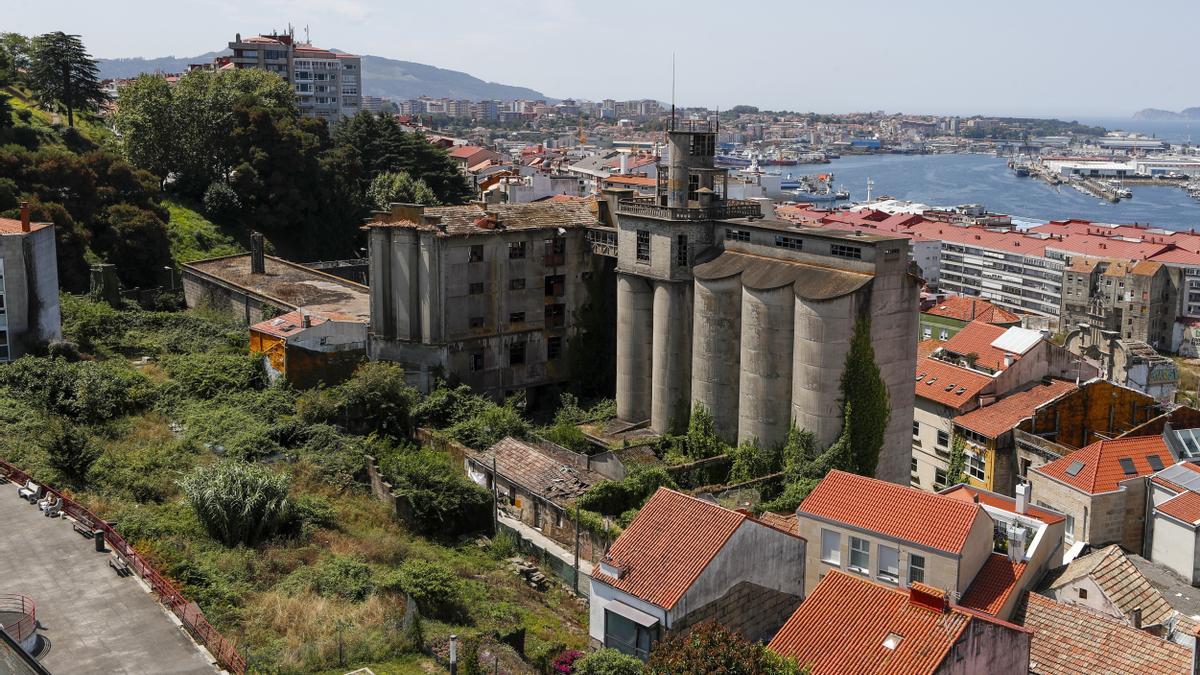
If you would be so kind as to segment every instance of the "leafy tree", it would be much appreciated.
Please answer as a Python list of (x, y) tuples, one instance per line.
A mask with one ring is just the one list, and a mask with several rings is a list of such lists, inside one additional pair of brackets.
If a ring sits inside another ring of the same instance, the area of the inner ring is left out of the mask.
[(643, 663), (635, 657), (624, 654), (612, 648), (606, 648), (590, 653), (574, 663), (574, 675), (640, 675), (643, 671)]
[(3, 52), (3, 59), (6, 64), (4, 73), (0, 73), (0, 77), (6, 77), (11, 84), (21, 80), (22, 72), (29, 70), (31, 47), (30, 40), (26, 36), (13, 32), (0, 33), (0, 52)]
[(965, 443), (964, 439), (958, 435), (954, 435), (946, 476), (945, 486), (950, 486), (967, 482), (967, 477), (965, 471), (966, 466)]
[(302, 420), (310, 424), (323, 423), (336, 424), (354, 431), (376, 433), (396, 439), (407, 438), (412, 430), (413, 409), (419, 398), (418, 392), (407, 383), (402, 366), (392, 363), (376, 361), (362, 364), (349, 379), (335, 387), (306, 392), (297, 403), (297, 412)]
[(861, 475), (874, 477), (890, 414), (890, 406), (887, 388), (876, 362), (870, 335), (871, 323), (870, 317), (860, 317), (856, 323), (842, 374), (841, 385), (844, 407), (846, 411), (844, 426), (848, 431), (847, 439), (850, 462), (850, 470)]
[(815, 435), (810, 431), (798, 428), (793, 421), (789, 426), (788, 432), (780, 452), (782, 465), (786, 469), (797, 466), (816, 457), (817, 451)]
[(143, 74), (121, 88), (119, 93), (116, 112), (113, 119), (114, 125), (121, 137), (126, 157), (135, 165), (149, 171), (163, 180), (173, 171), (177, 169), (176, 160), (179, 150), (176, 143), (180, 136), (175, 117), (174, 98), (170, 86), (161, 75)]
[(405, 593), (415, 601), (421, 613), (436, 619), (452, 620), (462, 614), (462, 583), (446, 566), (420, 559), (407, 559), (385, 580), (385, 585)]
[(680, 634), (671, 636), (655, 645), (646, 666), (646, 672), (655, 675), (707, 675), (713, 673), (722, 673), (728, 675), (796, 675), (803, 672), (794, 660), (782, 658), (772, 652), (764, 645), (751, 642), (742, 636), (725, 628), (713, 621), (705, 621)]
[(577, 507), (610, 516), (617, 516), (633, 509), (640, 509), (649, 498), (661, 487), (678, 489), (677, 484), (662, 467), (638, 469), (620, 481), (602, 480), (592, 485), (576, 502)]
[(728, 482), (734, 483), (746, 481), (775, 472), (779, 466), (779, 452), (761, 447), (756, 441), (747, 439), (729, 451), (733, 459)]
[(520, 438), (528, 436), (531, 426), (521, 415), (517, 408), (519, 401), (515, 396), (501, 406), (489, 400), (475, 413), (458, 421), (449, 430), (449, 434), (461, 443), (475, 449), (484, 449), (509, 436)]
[(196, 515), (214, 538), (228, 546), (253, 545), (273, 535), (289, 523), (291, 516), (291, 505), (288, 496), (290, 482), (287, 475), (274, 473), (262, 465), (231, 461), (225, 461), (212, 466), (196, 468), (184, 476), (179, 483)]
[(493, 498), (491, 493), (463, 476), (460, 467), (454, 466), (448, 455), (427, 448), (390, 450), (380, 451), (380, 468), (393, 484), (395, 493), (408, 501), (412, 511), (410, 527), (421, 533), (431, 536), (449, 537), (489, 529), (492, 518)]
[(100, 84), (97, 64), (87, 52), (78, 35), (71, 35), (59, 31), (35, 37), (32, 42), (28, 79), (34, 91), (44, 106), (66, 110), (70, 127), (74, 127), (75, 112), (95, 112), (108, 99)]
[(125, 286), (146, 288), (157, 286), (163, 281), (163, 268), (170, 266), (172, 261), (166, 225), (154, 212), (128, 204), (119, 204), (108, 209), (106, 216), (106, 228), (96, 241), (97, 247), (106, 254), (108, 261), (116, 266), (118, 277)]
[(686, 435), (686, 454), (692, 459), (702, 459), (719, 455), (728, 451), (728, 446), (716, 435), (714, 421), (711, 415), (702, 404), (696, 403), (690, 419)]
[(436, 387), (426, 396), (422, 397), (413, 410), (413, 415), (418, 426), (431, 427), (437, 429), (445, 429), (465, 418), (475, 414), (487, 407), (489, 401), (483, 397), (475, 394), (469, 385), (461, 384), (456, 387), (450, 387), (443, 381), (439, 381)]
[(220, 180), (214, 180), (205, 191), (203, 199), (204, 212), (210, 218), (217, 222), (228, 223), (239, 215), (242, 207), (240, 197), (227, 182)]
[(0, 129), (11, 127), (13, 123), (12, 116), (12, 109), (9, 103), (9, 96), (4, 90), (12, 84), (15, 79), (15, 74), (12, 68), (10, 58), (7, 52), (0, 48)]
[(82, 428), (61, 417), (53, 417), (47, 422), (45, 448), (51, 466), (55, 469), (73, 485), (83, 485), (88, 472), (100, 453)]
[(375, 176), (367, 190), (367, 200), (370, 206), (379, 210), (387, 210), (390, 204), (395, 202), (431, 205), (437, 204), (437, 198), (425, 182), (420, 179), (413, 179), (406, 171), (385, 172)]

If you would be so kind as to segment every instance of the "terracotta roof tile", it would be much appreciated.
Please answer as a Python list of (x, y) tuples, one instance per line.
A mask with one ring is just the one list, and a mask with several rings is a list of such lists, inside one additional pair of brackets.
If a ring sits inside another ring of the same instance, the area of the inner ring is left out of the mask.
[[(1006, 328), (979, 321), (974, 321), (969, 323), (942, 345), (944, 349), (961, 355), (976, 354), (978, 358), (976, 364), (995, 370), (1004, 370), (1005, 351), (991, 345), (995, 340), (1005, 333)], [(1019, 358), (1020, 354), (1013, 354), (1014, 358)]]
[(930, 357), (917, 359), (916, 368), (915, 392), (917, 396), (945, 405), (956, 410), (962, 410), (977, 403), (976, 398), (982, 391), (993, 383), (993, 379), (987, 375), (973, 371)]
[(608, 563), (625, 571), (619, 579), (605, 574), (597, 567), (594, 573), (595, 579), (660, 607), (670, 609), (677, 603), (738, 528), (749, 519), (747, 515), (661, 487), (642, 508), (632, 522), (613, 543), (606, 557)]
[(798, 519), (795, 513), (787, 514), (781, 514), (767, 511), (757, 517), (758, 520), (767, 525), (780, 530), (799, 536), (799, 530)]
[[(769, 649), (783, 656), (793, 657), (802, 665), (811, 666), (813, 675), (923, 674), (935, 672), (972, 621), (988, 621), (985, 617), (967, 612), (951, 605), (943, 611), (911, 599), (910, 593), (834, 570), (827, 574), (770, 642)], [(926, 601), (944, 602), (944, 593), (921, 584), (913, 586), (925, 593)], [(890, 633), (902, 637), (893, 650), (883, 644)]]
[(1005, 554), (993, 553), (976, 575), (960, 602), (962, 606), (982, 611), (993, 616), (997, 616), (1017, 586), (1027, 567), (1025, 562), (1012, 562)]
[(502, 477), (517, 483), (522, 487), (557, 503), (562, 504), (581, 495), (593, 484), (603, 478), (599, 474), (573, 466), (570, 458), (559, 456), (557, 452), (548, 448), (539, 448), (511, 437), (506, 437), (483, 452), (473, 452), (468, 456), (483, 468), (490, 469), (494, 457), (496, 461), (496, 471)]
[(927, 357), (935, 351), (941, 348), (942, 342), (936, 339), (920, 340), (917, 345), (917, 357), (922, 358)]
[(967, 322), (976, 320), (994, 324), (1014, 324), (1019, 323), (1020, 317), (983, 299), (964, 296), (951, 296), (924, 312), (931, 315), (949, 318)]
[(264, 320), (250, 327), (250, 330), (278, 337), (285, 338), (297, 334), (303, 330), (303, 314), (308, 314), (312, 326), (320, 325), (328, 320), (323, 314), (305, 310), (295, 310), (271, 319)]
[(1037, 407), (1045, 403), (1077, 389), (1074, 383), (1063, 380), (1052, 380), (1049, 384), (1039, 383), (1024, 391), (1009, 394), (990, 404), (955, 418), (953, 423), (988, 437), (994, 438), (1014, 428), (1024, 419), (1031, 416)]
[[(975, 502), (1012, 513), (1016, 513), (1016, 499), (976, 488), (968, 485), (960, 484), (947, 489), (939, 493), (944, 496)], [(1025, 515), (1048, 524), (1052, 524), (1064, 521), (1066, 517), (1033, 505), (1027, 505)]]
[[(0, 218), (0, 234), (22, 234), (22, 225), (21, 220), (17, 219), (4, 218)], [(31, 222), (30, 227), (30, 231), (36, 231), (46, 227), (51, 227), (53, 223), (45, 222)]]
[(1200, 493), (1188, 490), (1158, 505), (1155, 509), (1167, 515), (1194, 526), (1200, 525)]
[(1138, 569), (1117, 544), (1106, 547), (1071, 561), (1058, 577), (1048, 585), (1050, 589), (1058, 589), (1084, 577), (1090, 578), (1101, 590), (1115, 607), (1128, 617), (1133, 609), (1142, 609), (1143, 626), (1161, 624), (1178, 614), (1162, 594)]
[[(1148, 461), (1148, 456), (1157, 455), (1164, 464), (1173, 460), (1172, 455), (1161, 436), (1147, 436), (1098, 441), (1061, 458), (1032, 470), (1044, 475), (1053, 478), (1090, 494), (1109, 492), (1117, 490), (1121, 482), (1133, 477), (1154, 474), (1155, 470)], [(1121, 458), (1132, 461), (1133, 474), (1126, 473), (1121, 463)], [(1069, 471), (1077, 461), (1082, 464), (1072, 475)]]
[(906, 541), (953, 553), (961, 552), (977, 518), (991, 518), (978, 505), (913, 488), (845, 472), (836, 470), (827, 474), (800, 506), (798, 512), (799, 517), (811, 516), (840, 523), (875, 533), (885, 537)]
[(1025, 615), (1025, 627), (1034, 631), (1031, 642), (1030, 671), (1040, 675), (1077, 675), (1081, 673), (1137, 673), (1141, 675), (1179, 675), (1191, 672), (1191, 649), (1107, 618), (1084, 608), (1065, 604), (1031, 593)]

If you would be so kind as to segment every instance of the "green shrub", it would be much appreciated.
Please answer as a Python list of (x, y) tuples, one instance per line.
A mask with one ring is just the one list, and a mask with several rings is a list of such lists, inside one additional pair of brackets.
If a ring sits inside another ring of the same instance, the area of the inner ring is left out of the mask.
[(445, 382), (439, 381), (437, 386), (414, 406), (413, 416), (418, 426), (440, 429), (448, 428), (462, 419), (475, 414), (487, 406), (489, 402), (485, 397), (475, 394), (468, 385), (462, 384), (452, 388), (447, 386)]
[(640, 675), (643, 671), (644, 664), (636, 657), (624, 654), (612, 648), (606, 648), (588, 654), (574, 664), (574, 675)]
[(616, 516), (632, 509), (640, 509), (659, 487), (679, 488), (668, 473), (659, 466), (635, 471), (620, 481), (602, 480), (592, 485), (576, 502), (580, 508), (594, 511), (611, 516)]
[(233, 461), (225, 461), (209, 467), (198, 467), (183, 477), (179, 482), (190, 504), (211, 535), (228, 546), (253, 545), (271, 536), (288, 523), (291, 517), (291, 504), (288, 498), (289, 482), (287, 475), (273, 473), (263, 466)]
[(310, 424), (334, 424), (353, 433), (374, 433), (397, 439), (407, 438), (412, 431), (413, 409), (420, 397), (418, 392), (407, 383), (402, 367), (393, 363), (377, 361), (362, 364), (349, 379), (335, 387), (311, 390), (300, 397), (296, 406), (297, 413), (304, 422)]
[(384, 584), (387, 588), (405, 593), (413, 599), (423, 615), (443, 620), (452, 620), (461, 615), (462, 585), (461, 580), (443, 565), (415, 558), (404, 561), (398, 568), (388, 573)]
[(506, 437), (522, 438), (528, 436), (531, 427), (517, 409), (518, 400), (510, 399), (501, 406), (487, 400), (483, 407), (473, 414), (460, 420), (447, 431), (454, 439), (467, 446), (479, 450), (486, 449)]
[(203, 198), (204, 214), (214, 221), (224, 223), (230, 222), (240, 214), (242, 206), (240, 199), (235, 191), (226, 182), (218, 180), (211, 183), (205, 191)]
[(67, 417), (83, 423), (95, 423), (135, 412), (149, 401), (152, 389), (146, 377), (122, 361), (87, 361), (71, 363), (61, 358), (39, 358), (26, 356), (0, 369), (0, 386), (6, 387), (14, 394), (29, 401), (46, 412)]
[(750, 642), (744, 637), (712, 621), (705, 621), (684, 632), (669, 636), (655, 645), (646, 666), (645, 672), (652, 675), (695, 675), (713, 673), (724, 673), (730, 675), (799, 675), (802, 671), (794, 660), (782, 658), (767, 649), (765, 645)]
[[(298, 581), (317, 594), (326, 597), (338, 597), (355, 602), (362, 602), (374, 591), (371, 568), (358, 558), (335, 555), (326, 558), (314, 566), (301, 568), (292, 574), (299, 576)], [(285, 587), (290, 582), (284, 581)]]
[(161, 363), (170, 376), (182, 385), (190, 395), (199, 398), (211, 398), (224, 393), (261, 389), (267, 384), (266, 375), (260, 357), (248, 355), (186, 354), (164, 358)]
[(587, 438), (581, 429), (573, 424), (561, 423), (556, 423), (551, 426), (543, 428), (539, 433), (543, 438), (574, 452), (588, 454), (596, 448)]
[(719, 438), (715, 431), (714, 421), (711, 415), (703, 405), (697, 403), (690, 418), (686, 435), (686, 454), (690, 459), (697, 460), (716, 456), (725, 453), (729, 447)]
[(728, 482), (735, 483), (746, 481), (775, 472), (779, 469), (779, 453), (760, 447), (756, 441), (746, 440), (728, 452), (732, 457), (732, 465)]
[(77, 486), (84, 484), (88, 473), (99, 454), (88, 435), (80, 428), (64, 418), (52, 417), (47, 425), (45, 448), (51, 466), (70, 483)]
[(519, 544), (517, 536), (509, 530), (505, 529), (501, 529), (492, 539), (489, 545), (489, 552), (494, 559), (503, 560), (513, 557), (519, 553)]
[(460, 534), (485, 530), (491, 526), (493, 502), (491, 493), (463, 476), (460, 469), (453, 464), (448, 456), (430, 449), (385, 449), (379, 455), (381, 470), (393, 484), (395, 493), (410, 503), (413, 517), (410, 525), (415, 531), (431, 536), (452, 537)]
[(331, 529), (337, 526), (337, 512), (332, 503), (326, 498), (319, 495), (307, 493), (300, 493), (292, 501), (291, 517), (293, 518), (293, 529), (302, 533), (305, 539), (316, 529)]

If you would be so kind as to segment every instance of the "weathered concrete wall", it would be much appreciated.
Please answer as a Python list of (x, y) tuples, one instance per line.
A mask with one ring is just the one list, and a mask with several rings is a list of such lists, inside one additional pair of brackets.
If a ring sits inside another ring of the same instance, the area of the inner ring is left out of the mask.
[(649, 419), (651, 411), (651, 389), (653, 321), (653, 293), (647, 281), (631, 275), (619, 274), (617, 282), (617, 370), (616, 379), (617, 401), (617, 416), (624, 421), (637, 422)]
[(1145, 520), (1146, 478), (1136, 477), (1119, 484), (1125, 489), (1094, 495), (1090, 495), (1046, 476), (1036, 471), (1031, 471), (1028, 478), (1034, 490), (1035, 501), (1074, 518), (1073, 531), (1065, 532), (1070, 542), (1083, 540), (1096, 547), (1114, 543), (1119, 544), (1127, 551), (1140, 552), (1142, 548)]
[(913, 384), (919, 314), (919, 281), (907, 273), (907, 240), (902, 244), (886, 248), (876, 262), (876, 276), (870, 287), (871, 338), (876, 362), (888, 390), (890, 415), (875, 474), (877, 478), (905, 485), (910, 481), (911, 437), (915, 392)]
[(1121, 621), (1125, 620), (1124, 612), (1117, 606), (1089, 576), (1083, 576), (1055, 589), (1047, 589), (1046, 593), (1057, 602), (1084, 607)]
[(683, 632), (704, 621), (712, 620), (724, 627), (740, 634), (752, 641), (767, 642), (774, 636), (800, 605), (802, 597), (765, 588), (749, 582), (740, 582), (720, 598), (694, 611), (672, 625), (672, 633)]
[(202, 275), (184, 266), (181, 274), (185, 300), (188, 307), (207, 307), (220, 312), (227, 313), (238, 321), (250, 325), (279, 314), (295, 310), (296, 306), (288, 305), (241, 290), (206, 275)]
[(692, 400), (694, 405), (703, 405), (712, 416), (716, 433), (729, 444), (737, 441), (740, 374), (740, 348), (733, 348), (740, 343), (741, 331), (742, 295), (740, 276), (716, 280), (696, 280), (694, 294), (692, 369)]
[(1097, 440), (1115, 437), (1146, 422), (1157, 415), (1158, 408), (1153, 398), (1143, 393), (1102, 380), (1097, 380), (1088, 383), (1079, 390), (1037, 409), (1033, 420), (1022, 422), (1019, 428), (1073, 448), (1081, 448)]
[(795, 295), (790, 284), (785, 287), (761, 290), (743, 287), (740, 350), (741, 374), (739, 384), (739, 412), (738, 441), (756, 440), (762, 448), (780, 445), (786, 437), (790, 423)]
[[(934, 672), (938, 675), (976, 675), (983, 672), (992, 675), (1025, 675), (1030, 672), (1030, 648), (1031, 632), (1009, 625), (1004, 625), (978, 619), (974, 619), (944, 660)], [(958, 655), (964, 656), (959, 660)]]
[(799, 428), (810, 430), (815, 436), (819, 447), (826, 447), (837, 439), (843, 424), (843, 399), (840, 384), (857, 314), (857, 296), (852, 294), (828, 301), (818, 302), (796, 297), (794, 301), (794, 345), (791, 402), (791, 414)]
[(654, 285), (651, 406), (651, 429), (661, 433), (677, 432), (686, 427), (690, 409), (692, 326), (692, 284), (655, 281)]
[(1153, 530), (1150, 545), (1150, 559), (1173, 570), (1192, 585), (1197, 585), (1200, 580), (1196, 555), (1197, 534), (1196, 530), (1162, 514), (1156, 514), (1153, 519)]

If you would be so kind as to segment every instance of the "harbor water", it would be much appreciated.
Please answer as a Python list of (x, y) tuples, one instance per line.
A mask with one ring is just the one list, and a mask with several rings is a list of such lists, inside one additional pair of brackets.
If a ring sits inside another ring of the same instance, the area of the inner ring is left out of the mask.
[(873, 181), (872, 198), (886, 196), (937, 206), (951, 206), (973, 203), (983, 204), (991, 211), (1011, 214), (1014, 219), (1043, 222), (1055, 219), (1077, 218), (1110, 223), (1140, 223), (1175, 230), (1200, 229), (1200, 203), (1177, 186), (1130, 185), (1134, 198), (1114, 204), (1084, 194), (1066, 185), (1051, 186), (1034, 177), (1017, 177), (1007, 166), (1005, 158), (985, 155), (944, 155), (868, 155), (844, 157), (825, 165), (783, 167), (783, 173), (803, 174), (833, 172), (835, 185), (851, 191), (851, 201), (865, 201), (868, 177)]

